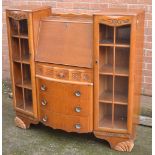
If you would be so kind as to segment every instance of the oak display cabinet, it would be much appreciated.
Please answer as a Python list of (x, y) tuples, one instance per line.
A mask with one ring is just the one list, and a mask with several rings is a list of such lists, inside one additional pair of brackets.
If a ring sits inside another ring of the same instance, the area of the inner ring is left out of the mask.
[(138, 121), (139, 108), (141, 88), (142, 66), (144, 25), (144, 10), (138, 10), (104, 9), (91, 15), (65, 14), (51, 14), (51, 7), (28, 7), (24, 6), (17, 9), (7, 9), (6, 13), (7, 21), (11, 72), (13, 88), (13, 100), (16, 113), (15, 122), (17, 126), (25, 129), (29, 127), (31, 123), (36, 124), (40, 122), (55, 129), (61, 129), (68, 132), (86, 133), (93, 132), (96, 137), (102, 139), (107, 140), (112, 148), (119, 151), (126, 151), (130, 152), (133, 148), (136, 135), (136, 125)]
[(143, 44), (144, 22), (144, 12), (139, 12), (139, 10), (128, 10), (107, 9), (94, 15), (94, 107), (94, 133), (96, 137), (107, 140), (110, 144), (110, 146), (116, 150), (123, 151), (131, 151), (133, 147), (134, 143), (135, 135), (135, 126), (138, 122), (139, 106), (141, 87), (142, 66)]
[[(18, 127), (19, 125), (23, 128), (25, 128), (29, 127), (29, 122), (36, 123), (38, 122), (37, 117), (38, 119), (37, 108), (36, 94), (35, 73), (35, 69), (34, 56), (36, 45), (34, 40), (36, 40), (37, 36), (37, 32), (39, 24), (40, 18), (48, 16), (51, 14), (51, 8), (49, 7), (39, 7), (39, 8), (35, 6), (19, 6), (21, 7), (10, 8), (6, 10), (6, 17), (7, 23), (8, 37), (10, 60), (11, 75), (12, 79), (13, 91), (13, 102), (17, 117), (14, 119)], [(22, 118), (26, 122), (27, 123), (22, 123)]]

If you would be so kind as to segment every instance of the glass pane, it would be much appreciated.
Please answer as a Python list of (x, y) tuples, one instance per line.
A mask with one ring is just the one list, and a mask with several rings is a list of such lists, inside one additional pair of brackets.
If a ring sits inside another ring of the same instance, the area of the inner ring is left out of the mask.
[(102, 127), (112, 128), (112, 104), (106, 103), (100, 103), (99, 106), (99, 110), (100, 108), (99, 113), (99, 126)]
[(126, 25), (124, 26), (116, 27), (116, 43), (119, 44), (130, 44), (130, 36), (131, 26), (130, 25)]
[(100, 24), (99, 27), (100, 34), (100, 38), (99, 39), (100, 43), (102, 43), (105, 44), (103, 43), (107, 44), (115, 42), (114, 41), (114, 27), (109, 26), (102, 24)]

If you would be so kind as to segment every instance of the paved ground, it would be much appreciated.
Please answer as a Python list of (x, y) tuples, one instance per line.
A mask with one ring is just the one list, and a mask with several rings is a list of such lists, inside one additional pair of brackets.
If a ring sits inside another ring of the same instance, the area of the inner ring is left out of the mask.
[(2, 106), (3, 110), (3, 147), (3, 155), (128, 155), (151, 155), (152, 141), (152, 128), (142, 126), (138, 126), (137, 134), (138, 134), (137, 140), (135, 142), (135, 147), (131, 153), (124, 153), (115, 151), (110, 149), (109, 144), (105, 141), (97, 139), (91, 134), (69, 134), (65, 132), (58, 130), (54, 130), (50, 128), (46, 127), (41, 124), (37, 125), (31, 125), (30, 129), (26, 130), (23, 130), (14, 126), (14, 114), (11, 103), (12, 101), (8, 96), (9, 88), (3, 88), (3, 102)]

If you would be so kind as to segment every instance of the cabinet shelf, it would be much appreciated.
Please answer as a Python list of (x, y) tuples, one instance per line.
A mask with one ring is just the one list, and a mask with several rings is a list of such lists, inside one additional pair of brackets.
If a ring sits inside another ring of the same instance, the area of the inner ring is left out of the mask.
[(13, 60), (14, 62), (26, 64), (30, 64), (30, 62), (29, 58), (24, 58), (21, 60), (18, 58), (17, 58)]
[(115, 92), (114, 97), (114, 103), (116, 104), (127, 105), (128, 101), (128, 99), (127, 94), (123, 94), (121, 93)]
[(99, 23), (99, 36), (98, 40), (99, 44), (99, 102), (98, 100), (99, 106), (99, 128), (107, 129), (111, 129), (112, 131), (123, 130), (127, 130), (127, 120), (128, 98), (128, 87), (129, 67), (130, 45), (130, 26), (118, 26), (120, 27), (111, 26)]
[(102, 65), (100, 68), (100, 72), (98, 72), (102, 75), (112, 75), (113, 73), (113, 66), (109, 64), (104, 64), (106, 65)]
[(32, 87), (30, 82), (27, 82), (23, 84), (21, 83), (16, 83), (15, 85), (19, 87), (24, 88), (31, 90), (32, 90)]
[(120, 44), (106, 43), (101, 43), (98, 45), (102, 47), (103, 46), (116, 47), (121, 47), (124, 48), (122, 47), (126, 48), (130, 48), (130, 44)]
[(100, 94), (99, 101), (99, 102), (108, 103), (112, 103), (113, 96), (112, 93), (113, 92), (108, 91), (104, 92), (101, 96)]
[(115, 70), (115, 75), (120, 76), (129, 76), (129, 72), (128, 68), (122, 67), (116, 67)]
[(16, 34), (12, 34), (13, 39), (14, 38), (17, 38), (28, 39), (28, 35), (26, 34), (22, 34), (20, 35)]
[(29, 57), (26, 57), (22, 59), (22, 63), (26, 64), (30, 64), (30, 60)]

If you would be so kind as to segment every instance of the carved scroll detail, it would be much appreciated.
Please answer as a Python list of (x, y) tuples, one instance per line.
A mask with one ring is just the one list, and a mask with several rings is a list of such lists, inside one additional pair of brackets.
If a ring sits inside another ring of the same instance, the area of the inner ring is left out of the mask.
[(109, 25), (118, 26), (123, 25), (130, 24), (130, 20), (128, 19), (118, 19), (104, 18), (106, 19), (102, 19), (102, 23), (109, 24)]
[(133, 140), (129, 140), (127, 141), (118, 143), (114, 148), (115, 150), (120, 151), (127, 152), (131, 152), (132, 148), (133, 148), (134, 144)]
[(18, 20), (27, 19), (28, 17), (28, 16), (25, 12), (17, 11), (10, 11), (8, 14), (8, 16), (16, 20)]

